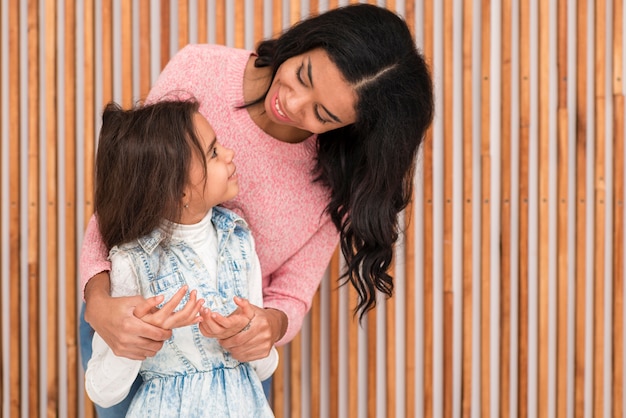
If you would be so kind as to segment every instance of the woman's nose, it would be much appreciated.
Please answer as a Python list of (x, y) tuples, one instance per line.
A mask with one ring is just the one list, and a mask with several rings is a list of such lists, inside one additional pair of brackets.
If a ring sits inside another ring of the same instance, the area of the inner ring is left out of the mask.
[(295, 88), (297, 89), (292, 89), (290, 93), (287, 97), (287, 104), (286, 102), (287, 111), (295, 115), (297, 114), (301, 114), (306, 107), (306, 106), (310, 101), (310, 93), (306, 89), (300, 88)]

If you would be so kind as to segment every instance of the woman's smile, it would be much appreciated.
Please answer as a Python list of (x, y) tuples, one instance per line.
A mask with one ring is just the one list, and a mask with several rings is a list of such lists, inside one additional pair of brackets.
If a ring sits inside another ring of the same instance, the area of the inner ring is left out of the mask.
[(283, 121), (287, 123), (292, 123), (291, 119), (287, 116), (282, 107), (279, 99), (278, 92), (279, 91), (277, 91), (272, 99), (273, 104), (272, 111), (273, 109), (275, 115), (278, 119)]

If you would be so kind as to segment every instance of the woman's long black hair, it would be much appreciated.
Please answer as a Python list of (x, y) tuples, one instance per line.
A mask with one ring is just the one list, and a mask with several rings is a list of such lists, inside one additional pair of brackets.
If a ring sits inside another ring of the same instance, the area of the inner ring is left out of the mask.
[(398, 215), (407, 205), (411, 198), (416, 154), (432, 121), (434, 111), (432, 82), (429, 69), (406, 24), (398, 15), (384, 8), (365, 4), (357, 4), (336, 9), (297, 23), (277, 38), (261, 42), (257, 48), (256, 67), (272, 67), (274, 77), (280, 65), (288, 59), (316, 48), (322, 48), (339, 69), (346, 81), (355, 88), (357, 95), (356, 113), (358, 118), (354, 124), (318, 135), (317, 161), (315, 171), (316, 179), (331, 189), (331, 199), (326, 209), (340, 233), (340, 246), (348, 268), (340, 278), (349, 280), (358, 292), (358, 304), (355, 311), (361, 317), (376, 305), (376, 289), (390, 297), (393, 292), (393, 278), (387, 273), (393, 258), (394, 245), (398, 238)]

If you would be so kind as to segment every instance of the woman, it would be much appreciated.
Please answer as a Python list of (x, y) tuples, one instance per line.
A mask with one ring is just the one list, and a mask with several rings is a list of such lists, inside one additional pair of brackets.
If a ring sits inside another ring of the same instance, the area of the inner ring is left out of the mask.
[[(433, 93), (429, 70), (404, 21), (391, 11), (371, 5), (359, 4), (336, 9), (298, 23), (277, 38), (261, 42), (255, 52), (210, 45), (187, 46), (171, 59), (150, 93), (149, 100), (158, 100), (169, 91), (180, 90), (190, 93), (202, 103), (200, 111), (211, 122), (221, 143), (237, 152), (241, 194), (227, 205), (247, 218), (255, 238), (263, 275), (264, 310), (243, 302), (237, 312), (227, 318), (206, 314), (202, 323), (203, 333), (220, 338), (223, 346), (242, 362), (266, 356), (273, 344), (286, 344), (296, 335), (338, 241), (348, 267), (342, 277), (356, 288), (359, 298), (357, 310), (362, 315), (375, 305), (376, 289), (391, 296), (394, 282), (387, 272), (398, 235), (397, 215), (410, 200), (416, 153), (433, 118)], [(171, 333), (138, 320), (156, 305), (155, 299), (110, 298), (105, 249), (99, 239), (97, 225), (93, 219), (87, 230), (81, 256), (81, 276), (84, 282), (91, 277), (85, 287), (85, 317), (117, 355), (138, 359), (154, 356)], [(238, 333), (253, 315), (251, 332)], [(107, 310), (106, 318), (97, 313)]]

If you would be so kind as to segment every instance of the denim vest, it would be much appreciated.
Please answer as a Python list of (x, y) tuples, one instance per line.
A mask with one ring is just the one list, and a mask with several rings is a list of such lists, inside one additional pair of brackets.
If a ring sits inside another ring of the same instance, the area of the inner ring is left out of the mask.
[[(137, 274), (142, 295), (147, 298), (158, 295), (166, 297), (160, 307), (166, 302), (185, 284), (189, 285), (189, 290), (175, 310), (180, 310), (189, 299), (189, 291), (196, 289), (198, 293), (197, 298), (205, 298), (205, 307), (225, 316), (237, 309), (232, 297), (236, 296), (248, 298), (248, 273), (251, 267), (250, 260), (254, 250), (252, 246), (251, 234), (245, 221), (232, 211), (221, 207), (214, 207), (211, 220), (217, 231), (218, 253), (217, 278), (217, 288), (212, 288), (207, 282), (208, 272), (200, 258), (186, 243), (174, 239), (168, 240), (164, 232), (159, 229), (131, 243), (120, 245), (115, 251), (124, 251), (129, 255)], [(223, 350), (215, 340), (204, 337), (200, 332), (197, 325), (174, 329), (173, 334), (156, 356), (144, 360), (141, 372), (145, 381), (157, 376), (188, 374), (223, 367), (236, 367), (239, 363)], [(185, 354), (191, 347), (201, 353), (202, 365), (191, 364)]]

